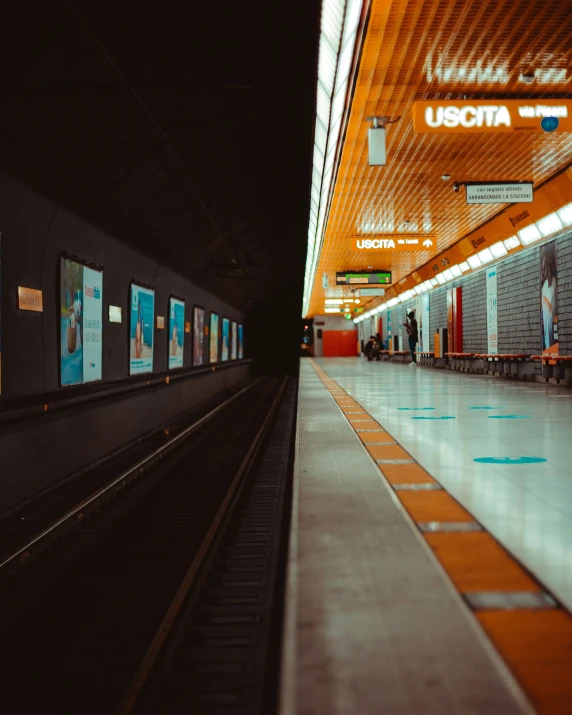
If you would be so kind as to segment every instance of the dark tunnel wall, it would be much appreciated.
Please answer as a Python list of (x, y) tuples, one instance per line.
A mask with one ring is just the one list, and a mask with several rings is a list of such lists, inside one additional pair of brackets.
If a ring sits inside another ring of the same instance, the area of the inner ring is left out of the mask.
[[(225, 364), (224, 368), (193, 375), (192, 366), (192, 334), (185, 334), (184, 369), (188, 376), (147, 387), (147, 380), (168, 372), (168, 301), (172, 294), (185, 300), (185, 321), (192, 321), (192, 308), (196, 303), (206, 309), (206, 322), (211, 311), (244, 324), (244, 314), (170, 270), (155, 263), (94, 226), (10, 180), (0, 176), (0, 229), (2, 233), (2, 394), (0, 404), (0, 509), (1, 513), (151, 431), (224, 390), (247, 383), (251, 370), (250, 363)], [(103, 268), (103, 381), (90, 386), (59, 388), (59, 259), (63, 252)], [(155, 330), (154, 372), (128, 380), (129, 330), (129, 292), (132, 279), (155, 287), (155, 315), (165, 315), (165, 330)], [(20, 311), (17, 307), (17, 286), (43, 290), (43, 313)], [(71, 398), (69, 408), (45, 411), (34, 417), (11, 421), (20, 408), (45, 401), (55, 405), (62, 395)], [(122, 306), (122, 324), (108, 323), (108, 305)], [(208, 364), (208, 337), (204, 337), (204, 356)], [(248, 353), (249, 335), (245, 325), (245, 357)], [(111, 390), (116, 393), (99, 400), (97, 394)]]
[[(155, 313), (165, 316), (167, 327), (169, 296), (174, 295), (185, 300), (185, 321), (191, 321), (193, 305), (198, 304), (206, 309), (206, 322), (211, 310), (239, 323), (244, 322), (244, 315), (225, 302), (208, 293), (181, 276), (149, 259), (76, 216), (4, 177), (0, 177), (0, 229), (2, 233), (2, 400), (51, 393), (59, 389), (58, 317), (59, 301), (59, 263), (61, 254), (65, 253), (103, 268), (103, 384), (128, 377), (129, 290), (132, 279), (155, 287)], [(43, 290), (43, 314), (17, 310), (17, 285)], [(155, 330), (154, 373), (166, 371), (168, 364), (168, 330)], [(123, 323), (108, 323), (109, 304), (122, 307)], [(185, 335), (184, 368), (192, 365), (192, 335)], [(205, 337), (205, 352), (209, 345)]]

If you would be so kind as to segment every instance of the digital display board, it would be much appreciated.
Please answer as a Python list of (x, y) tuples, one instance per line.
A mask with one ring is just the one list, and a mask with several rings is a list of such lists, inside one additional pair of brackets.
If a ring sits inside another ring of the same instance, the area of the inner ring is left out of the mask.
[(237, 360), (237, 324), (234, 320), (231, 323), (231, 360)]
[(221, 361), (229, 361), (229, 345), (230, 323), (229, 319), (223, 317), (222, 322), (222, 333), (221, 356)]
[(169, 309), (169, 369), (179, 368), (183, 366), (184, 338), (184, 325), (185, 303), (182, 301), (171, 297)]
[(219, 337), (218, 333), (219, 317), (217, 313), (210, 313), (210, 350), (209, 359), (211, 363), (218, 361), (218, 353)]
[(60, 288), (60, 379), (62, 385), (73, 385), (102, 380), (102, 333), (103, 273), (63, 257), (61, 261)]
[(244, 331), (243, 329), (243, 325), (239, 324), (238, 327), (238, 359), (243, 359), (244, 354), (243, 347), (243, 335)]
[(131, 283), (131, 313), (130, 336), (130, 354), (129, 371), (131, 375), (152, 372), (153, 366), (154, 322), (154, 307), (155, 293), (153, 289), (145, 288), (136, 284)]
[(374, 271), (365, 273), (353, 272), (336, 272), (336, 285), (384, 285), (391, 284), (392, 280), (392, 276), (391, 272), (385, 271)]
[(205, 310), (198, 306), (194, 306), (193, 323), (193, 365), (198, 366), (203, 364), (204, 340), (204, 332)]

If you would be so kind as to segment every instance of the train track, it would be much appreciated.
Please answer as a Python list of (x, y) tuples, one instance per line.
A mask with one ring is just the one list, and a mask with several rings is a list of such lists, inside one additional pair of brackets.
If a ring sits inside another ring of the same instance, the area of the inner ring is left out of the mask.
[[(163, 454), (146, 457), (144, 464), (136, 464), (112, 484), (68, 512), (42, 537), (52, 541), (51, 549), (36, 563), (12, 577), (0, 592), (0, 606), (3, 616), (0, 628), (0, 650), (4, 666), (0, 671), (0, 713), (108, 714), (133, 712), (152, 683), (149, 676), (170, 638), (170, 630), (179, 611), (187, 612), (197, 577), (203, 579), (203, 565), (214, 544), (224, 539), (220, 528), (229, 523), (229, 514), (251, 472), (259, 453), (283, 395), (285, 383), (264, 379), (236, 396), (227, 405), (178, 436), (177, 442), (159, 448)], [(39, 535), (34, 543), (26, 544), (1, 562), (5, 570), (10, 570), (43, 542)], [(77, 527), (54, 544), (63, 523)]]

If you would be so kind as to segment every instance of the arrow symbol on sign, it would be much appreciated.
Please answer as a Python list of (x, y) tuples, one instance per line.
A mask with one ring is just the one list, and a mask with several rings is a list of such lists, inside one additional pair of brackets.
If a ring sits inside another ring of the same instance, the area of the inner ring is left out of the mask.
[(428, 239), (427, 239), (423, 242), (423, 246), (425, 246), (428, 248), (432, 246), (433, 244), (432, 240)]

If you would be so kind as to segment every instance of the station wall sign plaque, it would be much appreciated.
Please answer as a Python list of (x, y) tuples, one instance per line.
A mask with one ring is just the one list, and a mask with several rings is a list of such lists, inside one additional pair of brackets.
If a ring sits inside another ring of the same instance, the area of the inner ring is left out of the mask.
[(520, 203), (533, 202), (533, 182), (505, 183), (486, 183), (478, 184), (466, 184), (466, 204), (491, 204)]

